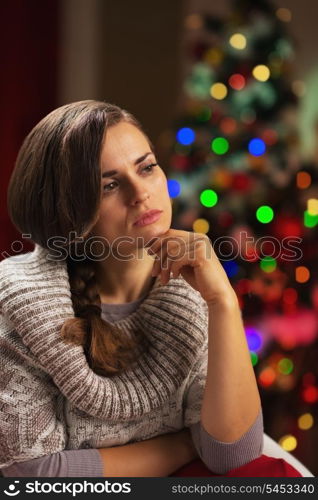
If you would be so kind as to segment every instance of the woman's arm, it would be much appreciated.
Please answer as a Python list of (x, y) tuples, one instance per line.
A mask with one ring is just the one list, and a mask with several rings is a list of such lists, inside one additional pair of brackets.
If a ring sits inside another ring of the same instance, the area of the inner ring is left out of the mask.
[(148, 440), (132, 443), (127, 445), (99, 450), (103, 462), (104, 472), (104, 477), (165, 477), (199, 456), (194, 447), (189, 429), (184, 429), (178, 432), (161, 435)]
[(53, 454), (24, 462), (16, 463), (2, 470), (3, 477), (149, 477), (159, 477), (168, 475), (198, 456), (192, 442), (189, 429), (185, 429), (176, 433), (163, 435), (140, 442), (111, 448), (66, 450)]
[(251, 426), (256, 419), (261, 407), (260, 398), (247, 344), (237, 297), (231, 285), (224, 269), (214, 251), (209, 238), (204, 234), (171, 229), (148, 247), (148, 253), (153, 254), (160, 258), (154, 263), (153, 275), (160, 273), (162, 284), (167, 283), (171, 276), (178, 277), (179, 273), (196, 290), (200, 292), (208, 307), (208, 356), (207, 375), (201, 411), (201, 420), (203, 428), (214, 438), (223, 442), (232, 442), (240, 438)]
[(22, 462), (15, 463), (1, 470), (4, 477), (103, 477), (102, 471), (103, 467), (98, 451), (95, 449), (79, 449), (75, 450), (65, 450), (49, 455)]
[(207, 340), (198, 356), (198, 360), (193, 367), (185, 390), (184, 399), (184, 425), (190, 429), (194, 445), (198, 452), (199, 456), (209, 470), (217, 474), (224, 474), (253, 460), (260, 456), (263, 450), (263, 437), (264, 435), (262, 409), (261, 408), (256, 419), (252, 425), (243, 436), (232, 442), (223, 442), (214, 438), (202, 427), (201, 416), (201, 411), (204, 391), (206, 382), (208, 358), (208, 308), (206, 303), (202, 301), (202, 305), (198, 310), (198, 315), (205, 318), (206, 324)]
[(252, 365), (237, 299), (234, 290), (232, 295), (228, 295), (211, 303), (207, 302), (209, 314), (208, 335), (208, 360), (207, 375), (201, 411), (201, 420), (203, 428), (214, 438), (223, 442), (232, 442), (240, 438), (251, 426), (255, 420), (261, 408), (260, 398)]

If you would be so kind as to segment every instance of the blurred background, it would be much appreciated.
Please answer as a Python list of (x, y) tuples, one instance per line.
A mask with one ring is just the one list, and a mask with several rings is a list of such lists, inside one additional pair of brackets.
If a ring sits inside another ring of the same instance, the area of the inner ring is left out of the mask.
[(1, 259), (34, 249), (32, 243), (18, 233), (9, 220), (6, 205), (6, 191), (17, 153), (24, 137), (39, 120), (59, 105), (82, 99), (102, 99), (128, 109), (140, 120), (156, 146), (159, 162), (166, 172), (174, 213), (173, 228), (207, 233), (239, 297), (249, 346), (263, 404), (265, 431), (305, 464), (314, 475), (318, 475), (318, 369), (318, 237), (318, 83), (317, 32), (318, 4), (316, 0), (229, 0), (218, 2), (207, 0), (163, 0), (156, 2), (141, 0), (3, 0), (0, 5), (2, 47), (1, 110), (1, 235)]

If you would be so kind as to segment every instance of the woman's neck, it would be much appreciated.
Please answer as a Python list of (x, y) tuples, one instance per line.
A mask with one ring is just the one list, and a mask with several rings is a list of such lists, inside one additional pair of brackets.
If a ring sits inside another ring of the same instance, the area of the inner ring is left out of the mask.
[(137, 300), (148, 293), (152, 287), (154, 279), (151, 275), (152, 268), (155, 260), (147, 254), (141, 259), (127, 261), (111, 260), (107, 260), (96, 262), (96, 276), (101, 302), (118, 304), (132, 302)]

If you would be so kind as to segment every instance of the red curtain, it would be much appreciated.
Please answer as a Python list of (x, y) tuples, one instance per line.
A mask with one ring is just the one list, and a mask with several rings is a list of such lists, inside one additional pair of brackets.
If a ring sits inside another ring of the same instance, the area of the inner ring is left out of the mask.
[[(6, 256), (19, 253), (17, 244), (11, 247), (11, 243), (22, 238), (9, 219), (7, 211), (7, 189), (9, 180), (18, 151), (24, 138), (31, 129), (40, 119), (57, 106), (58, 26), (59, 0), (1, 0), (0, 6), (1, 71), (0, 88), (1, 109), (0, 130), (0, 141), (1, 161), (0, 174), (1, 178), (0, 217), (0, 261)], [(28, 251), (34, 247), (30, 243), (23, 241), (23, 251)]]

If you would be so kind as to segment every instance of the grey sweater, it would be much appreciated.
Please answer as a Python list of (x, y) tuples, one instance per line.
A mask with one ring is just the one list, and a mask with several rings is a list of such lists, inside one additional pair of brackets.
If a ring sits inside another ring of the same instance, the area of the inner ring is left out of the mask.
[[(145, 432), (143, 439), (159, 434), (173, 431), (188, 425), (190, 427), (194, 443), (202, 459), (213, 472), (221, 473), (248, 462), (261, 454), (263, 433), (262, 413), (260, 412), (255, 422), (243, 437), (233, 443), (222, 443), (214, 439), (203, 428), (199, 419), (200, 401), (198, 397), (198, 390), (201, 397), (204, 386), (204, 371), (206, 374), (206, 365), (207, 345), (204, 338), (201, 354), (193, 365), (192, 369), (181, 385), (182, 389), (184, 411), (183, 420), (178, 419), (178, 425), (171, 426), (171, 417), (169, 426), (165, 426), (160, 432), (154, 430), (151, 424), (153, 419), (143, 428)], [(79, 447), (73, 437), (73, 445), (66, 444), (60, 451), (53, 450), (50, 454), (29, 460), (16, 460), (2, 470), (3, 475), (10, 477), (18, 476), (41, 477), (56, 477), (60, 476), (85, 477), (102, 477), (102, 465), (97, 448), (106, 445), (87, 440), (82, 441)], [(120, 326), (126, 323), (120, 320), (139, 317), (138, 312), (143, 304), (149, 302), (150, 296), (155, 301), (159, 298), (154, 296), (155, 290), (171, 287), (170, 283), (164, 287), (155, 279), (154, 285), (149, 295), (129, 304), (102, 304), (102, 316), (104, 320)], [(88, 422), (88, 415), (70, 405), (69, 401), (64, 398), (65, 423), (70, 441), (71, 435), (75, 436), (74, 425), (74, 412), (82, 417), (81, 425)], [(44, 255), (43, 249), (36, 247), (35, 251), (31, 253), (32, 257), (27, 268), (32, 274), (31, 280), (38, 279), (38, 267)], [(179, 285), (172, 290), (174, 301), (182, 301), (182, 294)], [(170, 418), (177, 408), (176, 399), (172, 398), (170, 405), (166, 406)], [(189, 291), (193, 291), (198, 300), (198, 294), (182, 280), (178, 279), (174, 283), (182, 281), (182, 287), (185, 294), (189, 296)], [(61, 270), (61, 263), (54, 263), (53, 268), (51, 261), (45, 269)], [(206, 318), (206, 311), (201, 299), (202, 318)], [(140, 440), (135, 434), (127, 442)], [(125, 422), (121, 421), (121, 426), (124, 433)], [(109, 444), (114, 445), (121, 444), (118, 440)], [(187, 408), (191, 409), (188, 413), (188, 421), (184, 418), (187, 414)], [(0, 398), (0, 403), (5, 395), (1, 391)], [(7, 289), (8, 293), (12, 287), (12, 278), (11, 284)], [(20, 270), (20, 278), (23, 267), (19, 266)], [(0, 446), (3, 437), (0, 433)], [(207, 324), (203, 323), (205, 330), (207, 330)], [(98, 425), (96, 429), (100, 430), (102, 426)], [(195, 419), (192, 413), (195, 408)], [(6, 304), (5, 296), (2, 303)], [(3, 462), (2, 452), (0, 457)], [(26, 268), (24, 263), (24, 273)], [(168, 321), (167, 325), (171, 328)], [(7, 442), (11, 440), (6, 438)]]

